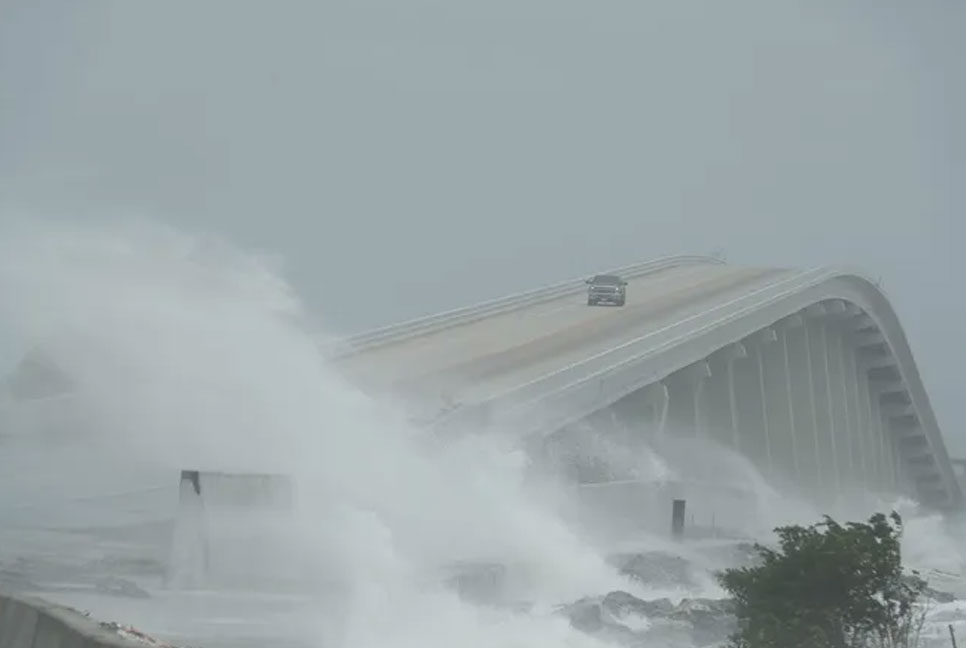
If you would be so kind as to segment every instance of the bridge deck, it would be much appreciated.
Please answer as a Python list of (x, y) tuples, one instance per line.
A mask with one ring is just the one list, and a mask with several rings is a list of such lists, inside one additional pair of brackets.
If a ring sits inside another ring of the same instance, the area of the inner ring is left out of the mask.
[(571, 295), (464, 325), (378, 347), (340, 360), (338, 365), (350, 379), (373, 391), (388, 391), (430, 403), (450, 399), (455, 402), (473, 402), (557, 370), (741, 295), (757, 284), (775, 280), (782, 270), (717, 266), (687, 266), (665, 270), (629, 281), (625, 307), (587, 307), (585, 294)]

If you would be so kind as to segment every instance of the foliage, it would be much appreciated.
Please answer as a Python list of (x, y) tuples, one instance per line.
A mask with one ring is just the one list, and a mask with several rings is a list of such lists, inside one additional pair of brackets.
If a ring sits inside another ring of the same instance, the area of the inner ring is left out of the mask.
[(720, 583), (734, 596), (740, 629), (732, 638), (735, 648), (900, 648), (916, 644), (922, 620), (921, 611), (916, 604), (927, 584), (915, 573), (903, 576), (900, 543), (902, 520), (894, 511), (890, 517), (877, 513), (866, 523), (839, 524), (826, 515), (823, 522), (808, 527), (788, 526), (775, 529), (779, 539), (778, 550), (755, 544), (761, 561), (757, 566), (725, 570), (719, 576)]

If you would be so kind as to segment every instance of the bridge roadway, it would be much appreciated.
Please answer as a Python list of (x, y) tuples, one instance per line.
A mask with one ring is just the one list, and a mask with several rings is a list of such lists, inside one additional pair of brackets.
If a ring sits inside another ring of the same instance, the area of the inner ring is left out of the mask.
[(626, 341), (667, 326), (776, 281), (792, 272), (788, 270), (701, 264), (673, 267), (628, 280), (626, 306), (587, 306), (584, 293), (571, 294), (473, 322), (395, 341), (337, 359), (337, 365), (349, 379), (374, 392), (388, 392), (419, 400), (429, 406), (450, 401), (454, 403), (476, 403), (614, 347)]
[(457, 426), (489, 420), (509, 430), (549, 432), (621, 402), (643, 410), (632, 415), (663, 435), (665, 416), (701, 435), (711, 433), (759, 463), (770, 473), (784, 471), (821, 498), (839, 497), (846, 484), (876, 492), (912, 494), (928, 506), (958, 509), (964, 500), (899, 320), (878, 287), (859, 273), (834, 267), (805, 270), (734, 267), (695, 257), (675, 257), (624, 269), (630, 281), (625, 307), (588, 307), (581, 280), (487, 304), (352, 338), (328, 355), (348, 378), (370, 392), (401, 396), (416, 418)]
[[(500, 309), (493, 314), (403, 334), (349, 352), (332, 354), (332, 360), (346, 376), (371, 392), (404, 395), (438, 410), (444, 400), (471, 405), (507, 393), (599, 354), (641, 338), (650, 349), (670, 331), (668, 343), (678, 344), (679, 329), (699, 329), (699, 321), (739, 307), (752, 322), (730, 320), (725, 347), (708, 347), (698, 364), (716, 363), (709, 386), (707, 405), (714, 416), (738, 421), (752, 433), (768, 435), (769, 415), (782, 415), (770, 431), (803, 435), (799, 450), (803, 471), (829, 459), (866, 453), (879, 453), (861, 468), (887, 488), (895, 485), (892, 453), (903, 453), (907, 470), (924, 495), (935, 495), (937, 504), (961, 505), (959, 486), (946, 478), (948, 458), (905, 340), (883, 295), (863, 280), (792, 270), (724, 266), (706, 262), (669, 263), (652, 272), (629, 273), (628, 298), (625, 307), (589, 307), (578, 282), (551, 298), (536, 296), (533, 303)], [(108, 543), (93, 530), (45, 528), (43, 539), (11, 523), (10, 508), (25, 504), (15, 498), (0, 505), (5, 527), (0, 535), (0, 588), (11, 584), (49, 599), (90, 610), (94, 616), (130, 622), (169, 640), (207, 645), (258, 645), (281, 626), (290, 628), (292, 637), (273, 637), (275, 645), (300, 646), (304, 629), (293, 626), (319, 605), (317, 600), (236, 601), (231, 594), (203, 593), (186, 597), (156, 589), (157, 574), (165, 558), (170, 519), (147, 523), (131, 520), (131, 531)], [(150, 591), (151, 598), (143, 601), (91, 591), (106, 558), (131, 553), (121, 563), (148, 564), (145, 572), (117, 573)], [(733, 383), (724, 367), (736, 357), (734, 341), (759, 330), (773, 335), (746, 339), (748, 361), (738, 367)], [(10, 476), (19, 460), (7, 445), (5, 457), (0, 455), (0, 472)], [(747, 406), (727, 409), (727, 390), (718, 390), (721, 385), (735, 388)], [(767, 415), (753, 400), (764, 388), (777, 407)], [(123, 513), (111, 497), (96, 498), (112, 518)], [(852, 365), (841, 369), (827, 361), (834, 353), (851, 358)], [(797, 380), (765, 380), (775, 367)], [(831, 421), (844, 433), (829, 440), (825, 424)], [(788, 389), (787, 411), (772, 391)], [(54, 565), (67, 556), (81, 565)], [(827, 401), (828, 409), (816, 408), (816, 396)], [(160, 493), (170, 503), (173, 494), (166, 490)]]

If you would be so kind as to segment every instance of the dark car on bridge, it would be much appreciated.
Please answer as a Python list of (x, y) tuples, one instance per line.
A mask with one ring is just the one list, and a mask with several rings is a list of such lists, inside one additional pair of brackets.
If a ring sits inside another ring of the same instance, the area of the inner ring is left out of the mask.
[(597, 275), (585, 281), (588, 285), (587, 302), (589, 306), (605, 303), (613, 304), (619, 306), (624, 306), (626, 299), (626, 289), (627, 281), (616, 275)]

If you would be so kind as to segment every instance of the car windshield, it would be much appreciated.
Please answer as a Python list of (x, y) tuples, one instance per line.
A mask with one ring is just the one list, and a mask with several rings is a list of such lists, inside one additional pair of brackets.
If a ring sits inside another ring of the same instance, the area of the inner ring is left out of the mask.
[(598, 275), (593, 278), (592, 283), (599, 285), (620, 285), (622, 281), (619, 276), (607, 275)]

